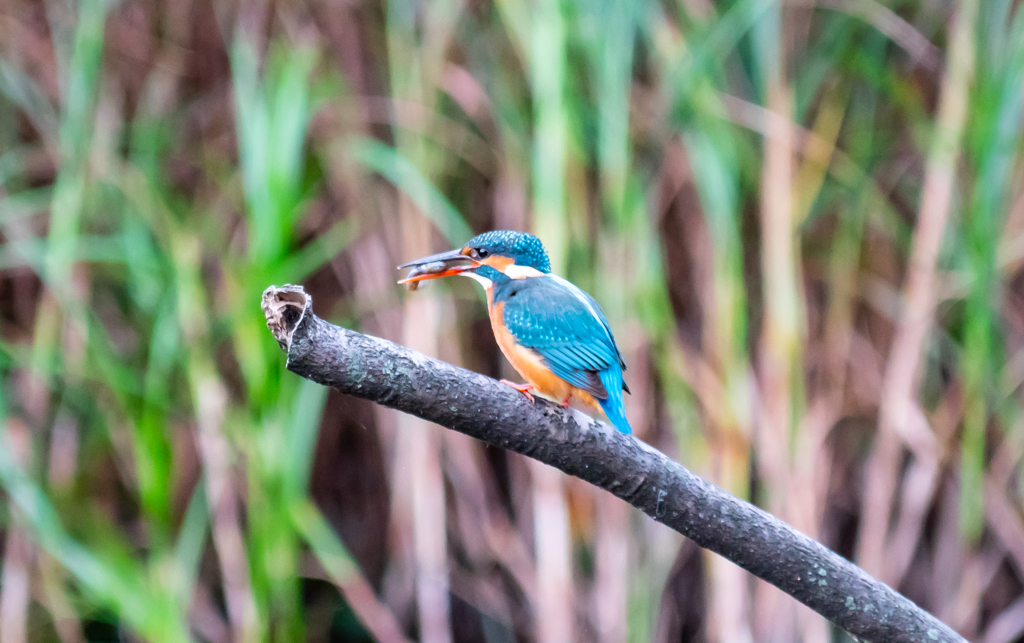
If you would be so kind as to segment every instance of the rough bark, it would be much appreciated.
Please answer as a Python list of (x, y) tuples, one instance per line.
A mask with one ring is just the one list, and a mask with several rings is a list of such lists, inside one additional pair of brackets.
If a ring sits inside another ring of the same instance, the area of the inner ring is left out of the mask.
[(605, 489), (669, 527), (783, 590), (860, 640), (890, 643), (931, 641), (962, 642), (963, 638), (906, 598), (834, 552), (767, 513), (713, 485), (633, 436), (625, 435), (581, 413), (539, 399), (533, 405), (513, 389), (487, 377), (426, 356), (393, 343), (329, 324), (312, 314), (310, 298), (300, 286), (269, 287), (262, 298), (268, 326), (287, 355), (287, 368), (296, 374), (345, 393), (409, 413), (491, 444), (523, 454)]

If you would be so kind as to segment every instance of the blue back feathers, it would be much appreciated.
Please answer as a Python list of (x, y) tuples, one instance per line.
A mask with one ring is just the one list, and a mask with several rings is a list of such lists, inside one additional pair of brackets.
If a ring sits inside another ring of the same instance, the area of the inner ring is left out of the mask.
[(508, 330), (520, 344), (537, 352), (556, 376), (585, 391), (597, 399), (608, 417), (620, 432), (632, 433), (624, 414), (622, 392), (625, 388), (622, 372), (625, 366), (604, 315), (596, 301), (574, 285), (554, 275), (540, 277), (495, 281), (494, 303), (504, 302), (503, 320)]

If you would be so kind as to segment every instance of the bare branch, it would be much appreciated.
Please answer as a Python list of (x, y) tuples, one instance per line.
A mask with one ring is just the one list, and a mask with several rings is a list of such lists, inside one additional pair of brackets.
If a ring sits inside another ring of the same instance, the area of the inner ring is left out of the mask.
[(776, 586), (863, 641), (895, 643), (964, 642), (963, 638), (912, 602), (829, 549), (763, 511), (731, 495), (694, 474), (659, 451), (581, 413), (539, 400), (531, 405), (522, 395), (490, 378), (459, 368), (381, 339), (334, 326), (311, 314), (311, 299), (300, 286), (269, 287), (262, 297), (269, 328), (287, 354), (287, 368), (296, 374), (345, 393), (409, 413), (491, 444), (520, 453), (605, 489), (664, 524)]

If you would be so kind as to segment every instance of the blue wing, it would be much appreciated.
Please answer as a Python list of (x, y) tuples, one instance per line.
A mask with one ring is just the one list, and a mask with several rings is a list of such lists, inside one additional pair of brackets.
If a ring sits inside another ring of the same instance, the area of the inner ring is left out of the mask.
[(571, 284), (554, 276), (546, 276), (521, 280), (510, 291), (505, 299), (503, 316), (506, 327), (521, 345), (537, 351), (555, 375), (601, 400), (609, 399), (608, 385), (621, 387), (612, 393), (612, 398), (621, 396), (623, 362), (600, 306), (588, 295)]

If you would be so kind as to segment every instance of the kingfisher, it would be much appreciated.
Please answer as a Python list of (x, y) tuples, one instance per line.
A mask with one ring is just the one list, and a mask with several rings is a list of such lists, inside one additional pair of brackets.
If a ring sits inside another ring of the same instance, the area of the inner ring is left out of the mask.
[(630, 434), (631, 428), (624, 414), (623, 391), (630, 392), (622, 377), (626, 366), (601, 307), (591, 296), (566, 280), (552, 273), (547, 253), (538, 237), (518, 231), (498, 230), (475, 236), (461, 248), (425, 257), (398, 267), (412, 269), (402, 283), (415, 287), (419, 281), (457, 275), (472, 278), (484, 287), (492, 330), (502, 353), (527, 383), (521, 384), (501, 380), (534, 401), (532, 390), (551, 397), (565, 407), (574, 399), (594, 409), (601, 409), (619, 432)]

